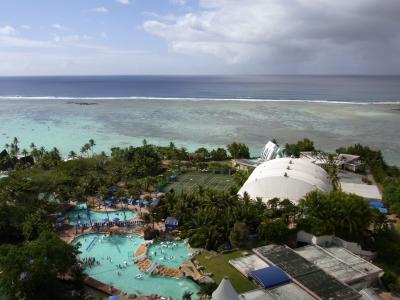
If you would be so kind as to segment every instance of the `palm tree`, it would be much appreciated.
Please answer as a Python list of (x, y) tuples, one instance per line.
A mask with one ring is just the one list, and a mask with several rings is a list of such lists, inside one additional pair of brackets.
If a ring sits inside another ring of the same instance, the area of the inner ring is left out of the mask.
[(340, 180), (338, 174), (337, 167), (335, 166), (328, 168), (328, 178), (331, 182), (334, 190), (341, 190)]
[(6, 143), (5, 146), (4, 146), (7, 151), (10, 147), (10, 144)]
[(10, 147), (10, 155), (13, 156), (17, 156), (19, 152), (19, 146), (18, 148), (17, 144), (12, 143)]
[[(102, 199), (103, 202), (104, 200), (104, 198), (108, 195), (109, 191), (106, 186), (101, 186), (99, 189), (98, 193), (99, 193)], [(110, 220), (106, 204), (105, 206), (105, 210), (107, 215), (108, 220)]]
[(193, 299), (190, 297), (194, 294), (193, 293), (189, 291), (185, 291), (182, 297), (182, 300), (189, 300)]
[(32, 150), (36, 148), (36, 145), (32, 142), (30, 145), (30, 147)]
[(96, 145), (94, 140), (93, 139), (89, 139), (89, 144), (92, 154), (92, 158), (93, 156), (93, 149), (95, 145)]
[(82, 155), (82, 156), (87, 153), (88, 149), (87, 145), (89, 144), (86, 144), (82, 146), (80, 151)]
[(28, 151), (24, 148), (21, 152), (24, 156), (25, 158), (28, 154)]
[(121, 189), (119, 189), (116, 193), (115, 195), (118, 199), (119, 200), (122, 207), (122, 210), (124, 215), (124, 219), (126, 220), (126, 216), (124, 208), (124, 205), (126, 201), (126, 194), (125, 190)]
[(73, 159), (77, 157), (77, 153), (76, 155), (75, 151), (71, 150), (68, 155), (68, 158)]

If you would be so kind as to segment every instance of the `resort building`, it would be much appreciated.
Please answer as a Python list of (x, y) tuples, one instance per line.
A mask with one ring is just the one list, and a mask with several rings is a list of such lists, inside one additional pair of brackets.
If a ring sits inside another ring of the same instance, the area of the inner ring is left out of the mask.
[[(340, 154), (334, 157), (334, 163), (341, 169), (349, 171), (358, 173), (359, 172), (363, 172), (365, 169), (365, 164), (361, 161), (360, 156), (348, 154)], [(306, 159), (319, 166), (324, 167), (328, 162), (327, 155), (324, 153), (312, 152), (300, 152), (300, 158)]]
[(332, 190), (332, 186), (324, 169), (306, 159), (286, 158), (278, 158), (263, 163), (255, 169), (241, 188), (238, 193), (241, 197), (246, 193), (253, 199), (260, 198), (265, 202), (273, 198), (288, 199), (296, 204), (304, 196), (308, 193), (315, 190), (319, 190), (324, 192), (328, 192)]
[(237, 169), (239, 170), (246, 171), (254, 170), (254, 169), (263, 162), (258, 159), (233, 159), (232, 162), (232, 166)]
[(240, 295), (240, 300), (295, 300), (313, 300), (319, 298), (314, 297), (301, 288), (297, 285), (293, 283), (287, 283), (287, 284), (270, 289), (258, 289), (247, 292)]
[(280, 269), (287, 274), (291, 282), (295, 284), (315, 299), (344, 299), (349, 300), (362, 298), (361, 296), (356, 290), (345, 283), (340, 281), (334, 277), (287, 246), (277, 245), (266, 245), (252, 250), (268, 264)]
[(265, 268), (269, 266), (264, 260), (260, 259), (257, 255), (253, 254), (254, 255), (250, 255), (241, 257), (234, 259), (229, 260), (229, 264), (230, 264), (241, 273), (246, 277), (248, 277), (250, 272), (258, 270)]
[(299, 286), (291, 281), (285, 272), (278, 268), (270, 265), (255, 254), (246, 256), (230, 260), (229, 263), (246, 277), (256, 282), (261, 288), (244, 293), (240, 295), (240, 300), (274, 300), (272, 299), (287, 300), (295, 299), (304, 300), (317, 299), (314, 297)]
[(294, 249), (279, 245), (269, 245), (253, 249), (254, 254), (233, 259), (228, 262), (246, 277), (255, 282), (258, 288), (239, 295), (240, 300), (289, 300), (296, 299), (301, 300), (324, 299), (379, 299), (370, 286), (377, 282), (383, 271), (378, 267), (343, 247), (331, 245), (324, 247), (316, 245), (309, 245)]
[(368, 287), (372, 284), (378, 281), (379, 277), (383, 275), (383, 270), (346, 249), (342, 247), (333, 246), (323, 247), (316, 245), (308, 245), (306, 246), (294, 249), (295, 252), (327, 273), (340, 281), (349, 285), (357, 290), (360, 290)]

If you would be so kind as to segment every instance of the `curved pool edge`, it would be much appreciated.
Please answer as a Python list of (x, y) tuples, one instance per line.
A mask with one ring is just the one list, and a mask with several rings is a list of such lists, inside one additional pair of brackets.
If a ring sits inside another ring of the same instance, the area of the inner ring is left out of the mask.
[[(84, 280), (84, 283), (88, 286), (99, 291), (111, 296), (112, 295), (120, 295), (124, 296), (133, 294), (122, 288), (119, 288), (115, 286), (102, 281), (95, 278), (90, 275), (87, 275)], [(187, 280), (195, 284), (197, 291), (193, 293), (194, 299), (198, 299), (201, 297), (197, 294), (200, 290), (199, 287), (200, 283), (190, 276), (186, 276), (186, 274), (181, 271), (183, 276), (179, 278), (173, 277), (164, 276), (160, 274), (149, 274), (149, 276), (156, 278), (168, 278), (178, 280)], [(134, 294), (138, 297), (153, 297), (150, 299), (163, 299), (167, 298), (174, 299), (180, 299), (172, 296), (159, 294), (155, 294), (153, 291), (148, 293), (144, 293)], [(99, 232), (95, 231), (93, 232), (87, 232), (81, 233), (76, 235), (70, 239), (69, 244), (73, 244), (76, 240), (85, 236), (98, 235), (106, 235), (110, 232)], [(127, 237), (127, 235), (134, 235), (140, 238), (143, 238), (143, 236), (135, 232), (121, 232), (117, 233), (113, 233), (110, 235), (118, 235), (123, 237)], [(188, 260), (190, 260), (195, 256), (190, 250), (191, 256)], [(187, 262), (185, 261), (180, 264), (179, 268)], [(191, 249), (190, 245), (187, 242), (188, 249)], [(146, 242), (152, 244), (154, 240)]]

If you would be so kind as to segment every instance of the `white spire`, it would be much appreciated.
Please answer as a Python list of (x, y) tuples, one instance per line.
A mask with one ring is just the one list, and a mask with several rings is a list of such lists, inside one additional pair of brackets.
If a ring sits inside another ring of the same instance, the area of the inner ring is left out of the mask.
[(265, 161), (271, 160), (277, 158), (283, 157), (283, 154), (281, 148), (277, 145), (271, 141), (267, 141), (269, 142), (265, 145), (263, 150), (261, 154), (261, 159)]
[(239, 298), (228, 277), (224, 277), (220, 283), (217, 289), (213, 292), (212, 296), (212, 300), (239, 300)]

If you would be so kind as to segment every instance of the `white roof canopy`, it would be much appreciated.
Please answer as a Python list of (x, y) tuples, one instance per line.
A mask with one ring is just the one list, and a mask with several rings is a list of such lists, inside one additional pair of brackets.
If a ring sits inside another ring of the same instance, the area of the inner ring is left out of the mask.
[(306, 159), (284, 158), (278, 158), (273, 160), (264, 162), (256, 168), (239, 191), (239, 195), (243, 196), (246, 191), (252, 199), (259, 197), (266, 201), (273, 198), (288, 199), (296, 203), (306, 194), (314, 190), (319, 190), (325, 192), (331, 191), (332, 187), (327, 174), (323, 169)]
[(227, 277), (224, 277), (220, 283), (218, 287), (212, 294), (212, 300), (239, 300), (238, 294), (237, 294), (230, 281)]

